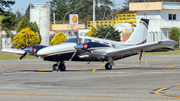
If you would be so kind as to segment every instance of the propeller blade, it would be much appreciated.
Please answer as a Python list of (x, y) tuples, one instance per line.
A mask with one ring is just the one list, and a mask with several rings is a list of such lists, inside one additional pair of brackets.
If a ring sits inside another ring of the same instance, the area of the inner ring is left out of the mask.
[(69, 60), (70, 61), (75, 57), (73, 56), (77, 53), (77, 49)]
[(75, 29), (76, 38), (77, 40), (77, 44), (80, 44), (79, 39), (78, 31), (79, 30)]
[(26, 52), (18, 59), (20, 60), (26, 56), (27, 54), (27, 52)]
[(32, 54), (37, 57), (40, 58), (40, 56), (39, 56), (35, 53), (31, 51), (31, 55)]
[(27, 32), (27, 33), (28, 45), (29, 47), (29, 32)]

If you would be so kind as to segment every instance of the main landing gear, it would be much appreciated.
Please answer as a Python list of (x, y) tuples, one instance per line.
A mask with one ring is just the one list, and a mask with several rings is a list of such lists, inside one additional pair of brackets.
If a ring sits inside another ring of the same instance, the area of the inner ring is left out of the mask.
[(106, 71), (107, 70), (111, 70), (112, 69), (112, 65), (109, 64), (111, 63), (107, 63), (105, 66)]
[(112, 68), (113, 65), (114, 67), (114, 63), (112, 57), (108, 57), (108, 62), (109, 63), (105, 64), (105, 69), (107, 70), (111, 70)]
[(65, 71), (66, 69), (66, 67), (64, 63), (66, 63), (64, 61), (60, 61), (58, 62), (52, 66), (53, 71), (60, 71), (58, 70), (62, 71)]

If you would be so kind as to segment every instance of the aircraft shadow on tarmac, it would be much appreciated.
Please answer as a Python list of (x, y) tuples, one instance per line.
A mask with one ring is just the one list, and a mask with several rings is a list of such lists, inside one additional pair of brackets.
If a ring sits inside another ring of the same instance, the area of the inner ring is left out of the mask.
[[(168, 70), (172, 69), (170, 70), (175, 69), (180, 69), (180, 68), (174, 68), (176, 67), (171, 68), (165, 67), (122, 67), (118, 68), (114, 68), (111, 70), (106, 70), (103, 68), (98, 69), (95, 71), (107, 71), (105, 72), (111, 71), (115, 71), (120, 70), (118, 71), (127, 70)], [(25, 73), (40, 72), (53, 72), (53, 70), (49, 69), (43, 69), (45, 70), (42, 69), (40, 70), (20, 70), (15, 72), (21, 73)], [(94, 69), (78, 69), (76, 70), (67, 70), (64, 72), (77, 72), (80, 71), (78, 72), (87, 71), (91, 71)], [(54, 72), (56, 72), (55, 70)], [(59, 72), (58, 70), (57, 72)]]

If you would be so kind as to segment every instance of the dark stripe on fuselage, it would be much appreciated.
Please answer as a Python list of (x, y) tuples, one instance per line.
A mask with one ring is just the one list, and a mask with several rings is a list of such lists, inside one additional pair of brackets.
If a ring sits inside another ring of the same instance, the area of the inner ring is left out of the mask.
[[(58, 54), (50, 56), (45, 57), (44, 60), (47, 61), (55, 61), (56, 62), (62, 60), (68, 61), (74, 53), (75, 52), (71, 52), (71, 53)], [(86, 59), (79, 58), (79, 56), (77, 56), (82, 54), (77, 53), (72, 60), (73, 61), (108, 61), (108, 57), (102, 60), (97, 59), (99, 58), (93, 57)], [(133, 53), (135, 54), (128, 55), (120, 56), (114, 59), (115, 60), (117, 60), (132, 56), (137, 54), (139, 53)]]

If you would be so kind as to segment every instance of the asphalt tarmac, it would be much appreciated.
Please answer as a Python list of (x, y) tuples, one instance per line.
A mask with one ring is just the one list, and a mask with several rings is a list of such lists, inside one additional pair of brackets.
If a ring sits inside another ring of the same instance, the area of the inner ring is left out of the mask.
[(161, 100), (165, 101), (180, 100), (180, 55), (171, 55), (169, 56), (146, 56), (144, 57), (149, 65), (148, 68), (144, 61), (139, 62), (138, 56), (136, 56), (116, 61), (115, 62), (115, 66), (113, 66), (112, 70), (105, 70), (104, 66), (98, 69), (94, 72), (91, 71), (97, 68), (103, 64), (102, 62), (91, 62), (90, 64), (86, 64), (89, 62), (66, 62), (66, 72), (52, 72), (52, 66), (55, 62), (50, 62), (39, 60), (24, 60), (20, 61), (14, 60), (10, 60), (0, 61), (0, 101), (64, 101), (161, 101)]

